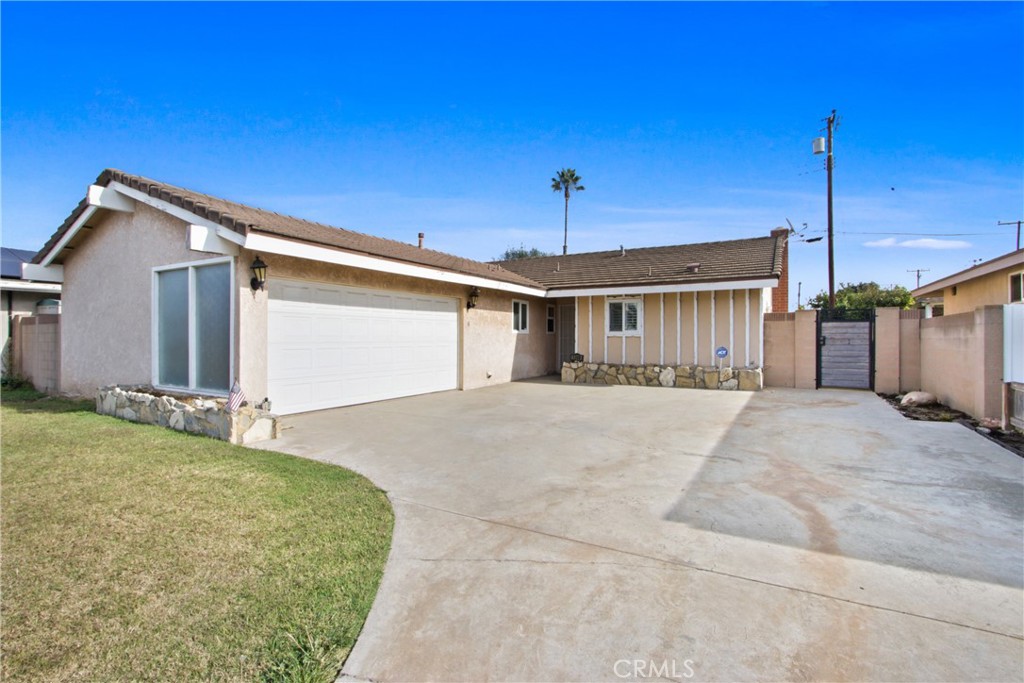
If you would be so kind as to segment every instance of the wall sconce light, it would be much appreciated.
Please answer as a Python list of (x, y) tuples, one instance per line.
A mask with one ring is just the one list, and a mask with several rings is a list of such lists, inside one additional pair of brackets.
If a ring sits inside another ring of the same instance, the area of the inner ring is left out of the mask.
[(467, 310), (470, 309), (475, 308), (480, 295), (480, 290), (476, 287), (472, 287), (469, 293), (467, 303)]
[(253, 291), (263, 290), (266, 282), (267, 270), (267, 266), (257, 255), (251, 266), (253, 274), (250, 284)]

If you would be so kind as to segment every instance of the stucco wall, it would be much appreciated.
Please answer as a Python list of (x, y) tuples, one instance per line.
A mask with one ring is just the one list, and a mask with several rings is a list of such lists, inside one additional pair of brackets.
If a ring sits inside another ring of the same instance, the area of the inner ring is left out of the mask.
[(11, 320), (11, 315), (33, 315), (36, 311), (36, 305), (38, 301), (49, 298), (60, 299), (60, 292), (32, 292), (5, 290), (0, 293), (0, 315), (2, 315), (2, 332), (0, 332), (0, 372), (6, 376), (11, 360), (11, 350), (12, 342), (11, 331), (13, 324)]
[(769, 387), (791, 387), (807, 389), (814, 389), (817, 385), (817, 310), (802, 310), (792, 313), (769, 314), (765, 322), (765, 345), (764, 386)]
[[(555, 336), (546, 333), (547, 300), (483, 288), (476, 307), (466, 310), (467, 286), (340, 266), (290, 257), (262, 254), (261, 259), (268, 264), (268, 276), (425, 295), (456, 298), (459, 302), (461, 336), (460, 355), (460, 388), (470, 389), (547, 374), (556, 370), (555, 353)], [(240, 325), (248, 332), (242, 338), (239, 353), (239, 380), (245, 395), (259, 399), (267, 396), (267, 291), (253, 292), (249, 286), (248, 266), (257, 254), (243, 250), (238, 260), (239, 302)], [(529, 302), (529, 332), (519, 333), (512, 329), (512, 299)]]
[(62, 358), (61, 391), (92, 396), (100, 386), (112, 384), (147, 384), (151, 382), (151, 349), (152, 267), (215, 258), (214, 254), (191, 251), (186, 246), (186, 223), (137, 202), (134, 214), (107, 212), (92, 223), (92, 231), (64, 261), (64, 285), (62, 295)]
[[(607, 296), (578, 297), (579, 323), (578, 352), (583, 354), (588, 362), (637, 364), (693, 364), (718, 365), (714, 350), (720, 346), (728, 347), (730, 354), (725, 362), (735, 367), (761, 366), (760, 316), (763, 299), (760, 289), (748, 290), (725, 290), (714, 292), (714, 337), (712, 337), (712, 292), (649, 294), (643, 296), (643, 327), (641, 336), (608, 335), (606, 330)], [(697, 353), (694, 352), (694, 314), (695, 300), (697, 311)]]
[(1002, 306), (988, 306), (979, 308), (972, 312), (922, 320), (920, 329), (921, 351), (921, 388), (934, 394), (940, 402), (977, 417), (1002, 418)]
[(953, 315), (966, 312), (972, 312), (980, 306), (1003, 304), (1009, 303), (1009, 274), (1022, 272), (1022, 265), (1018, 264), (959, 284), (955, 288), (957, 294), (953, 294), (954, 287), (946, 287), (943, 292), (944, 315)]

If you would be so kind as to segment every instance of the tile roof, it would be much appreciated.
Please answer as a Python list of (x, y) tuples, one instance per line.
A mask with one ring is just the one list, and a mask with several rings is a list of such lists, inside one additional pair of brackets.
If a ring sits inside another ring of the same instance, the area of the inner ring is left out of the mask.
[(549, 289), (566, 289), (767, 279), (781, 276), (785, 238), (778, 236), (756, 238), (671, 246), (627, 249), (619, 250), (522, 259), (499, 262), (502, 266), (540, 283)]
[[(227, 200), (113, 169), (105, 169), (94, 183), (102, 187), (117, 182), (244, 235), (253, 232), (276, 236), (391, 260), (410, 263), (538, 289), (558, 289), (691, 283), (779, 278), (782, 268), (785, 239), (777, 236), (673, 246), (627, 249), (624, 257), (620, 251), (597, 252), (486, 263), (408, 244), (301, 219)], [(89, 206), (84, 198), (34, 258), (39, 264)]]
[[(94, 184), (104, 186), (117, 182), (156, 198), (185, 209), (203, 218), (228, 228), (243, 235), (254, 232), (272, 235), (392, 260), (405, 262), (535, 288), (542, 288), (537, 283), (519, 274), (507, 270), (496, 264), (485, 263), (393, 240), (382, 238), (297, 218), (227, 200), (113, 169), (105, 169)], [(39, 263), (47, 252), (54, 246), (88, 206), (84, 198), (35, 257), (34, 262)]]

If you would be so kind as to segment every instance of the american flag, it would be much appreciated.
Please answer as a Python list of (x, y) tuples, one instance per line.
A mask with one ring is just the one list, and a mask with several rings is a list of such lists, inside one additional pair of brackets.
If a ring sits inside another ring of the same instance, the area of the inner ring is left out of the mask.
[(245, 396), (241, 389), (239, 382), (236, 380), (233, 385), (229, 394), (227, 405), (229, 412), (234, 413), (239, 409), (245, 400)]

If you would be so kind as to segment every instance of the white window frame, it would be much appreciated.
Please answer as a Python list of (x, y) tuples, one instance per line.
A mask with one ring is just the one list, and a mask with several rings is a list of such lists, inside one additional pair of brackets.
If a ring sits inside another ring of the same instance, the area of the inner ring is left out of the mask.
[[(529, 302), (524, 300), (513, 299), (512, 304), (513, 309), (512, 322), (514, 331), (519, 334), (529, 334)], [(517, 305), (520, 307), (519, 320), (521, 326), (517, 329), (516, 322), (515, 310)]]
[(556, 307), (552, 304), (547, 304), (547, 311), (546, 323), (547, 327), (547, 334), (554, 335), (557, 329), (556, 318)]
[[(1021, 272), (1011, 273), (1008, 277), (1008, 301), (1011, 303), (1020, 303), (1024, 302), (1024, 271), (1019, 271)], [(1013, 291), (1013, 287), (1012, 283), (1014, 278), (1021, 279), (1020, 286), (1022, 298), (1016, 301), (1014, 301), (1012, 297)]]
[[(235, 341), (236, 337), (235, 322), (236, 296), (235, 257), (223, 257), (158, 266), (151, 268), (151, 383), (154, 388), (195, 395), (228, 396), (235, 379)], [(225, 263), (229, 264), (229, 368), (228, 389), (223, 391), (196, 387), (196, 374), (195, 351), (197, 331), (193, 323), (196, 311), (195, 292), (195, 269), (198, 267), (220, 265)], [(188, 312), (190, 325), (189, 344), (189, 387), (159, 384), (159, 314), (158, 277), (159, 273), (185, 269), (189, 271), (189, 291)]]
[[(606, 299), (605, 312), (606, 332), (608, 336), (637, 337), (642, 336), (643, 330), (643, 297), (610, 297)], [(610, 309), (613, 304), (623, 304), (623, 324), (625, 327), (625, 305), (630, 303), (636, 304), (637, 308), (637, 330), (629, 330), (613, 331), (611, 328), (611, 318)]]

